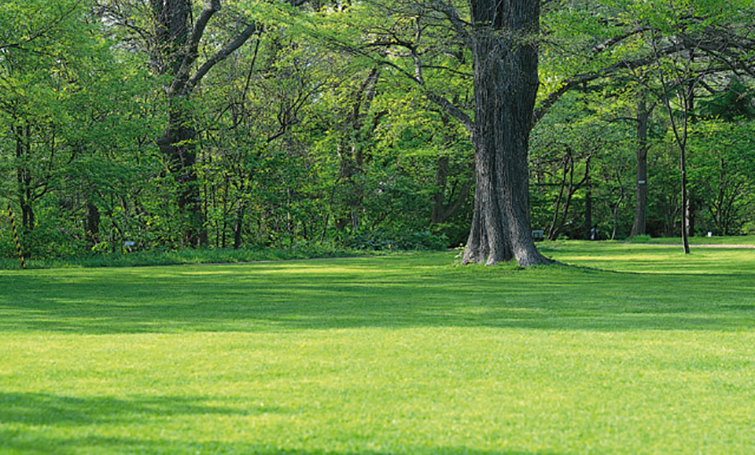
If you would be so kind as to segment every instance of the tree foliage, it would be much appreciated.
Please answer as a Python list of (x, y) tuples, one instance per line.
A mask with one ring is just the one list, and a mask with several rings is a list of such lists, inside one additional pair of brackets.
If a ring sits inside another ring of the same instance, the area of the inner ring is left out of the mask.
[[(518, 2), (439, 0), (360, 1), (198, 0), (8, 0), (0, 3), (0, 199), (17, 213), (25, 250), (37, 256), (195, 247), (246, 248), (332, 243), (369, 248), (436, 248), (467, 244), (466, 261), (492, 263), (515, 258), (523, 265), (545, 262), (528, 238), (531, 229), (544, 230), (549, 238), (586, 238), (594, 226), (603, 238), (622, 238), (633, 234), (680, 235), (684, 215), (689, 233), (740, 234), (755, 231), (752, 141), (755, 137), (755, 28), (751, 1), (549, 0), (527, 18), (512, 15)], [(684, 120), (690, 203), (681, 202), (678, 139)], [(0, 253), (13, 254), (8, 222), (3, 218)]]

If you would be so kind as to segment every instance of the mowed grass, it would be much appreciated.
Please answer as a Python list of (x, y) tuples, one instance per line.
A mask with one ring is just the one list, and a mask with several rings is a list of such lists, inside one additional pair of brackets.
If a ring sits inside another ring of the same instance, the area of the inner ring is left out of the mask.
[[(711, 237), (703, 236), (697, 236), (689, 237), (688, 241), (692, 245), (755, 245), (755, 236), (751, 235), (745, 236), (715, 236)], [(656, 244), (674, 244), (681, 245), (682, 241), (681, 238), (670, 238), (663, 237), (659, 238), (652, 238), (648, 239), (647, 243)]]
[(572, 266), (522, 270), (511, 267), (453, 267), (453, 253), (430, 253), (369, 258), (255, 264), (96, 269), (62, 269), (0, 272), (0, 454), (283, 454), (290, 455), (467, 454), (471, 455), (654, 454), (755, 454), (755, 250), (697, 248), (686, 258), (676, 247), (574, 242), (543, 244), (544, 253)]

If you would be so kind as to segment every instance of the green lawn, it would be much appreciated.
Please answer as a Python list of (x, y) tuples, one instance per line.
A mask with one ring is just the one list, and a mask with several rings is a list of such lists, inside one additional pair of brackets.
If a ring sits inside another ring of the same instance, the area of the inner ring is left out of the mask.
[(467, 454), (471, 455), (698, 454), (755, 454), (755, 250), (696, 248), (685, 258), (676, 247), (575, 242), (542, 244), (545, 254), (581, 267), (551, 267), (522, 270), (511, 267), (454, 267), (453, 253), (430, 253), (367, 258), (236, 265), (195, 265), (166, 267), (0, 271), (0, 454), (283, 454), (290, 455)]
[[(688, 241), (692, 245), (701, 244), (724, 245), (755, 245), (755, 236), (751, 235), (747, 236), (715, 236), (711, 237), (701, 236), (697, 236), (689, 237)], [(670, 238), (662, 237), (660, 238), (649, 238), (646, 243), (657, 244), (682, 244), (682, 238)]]

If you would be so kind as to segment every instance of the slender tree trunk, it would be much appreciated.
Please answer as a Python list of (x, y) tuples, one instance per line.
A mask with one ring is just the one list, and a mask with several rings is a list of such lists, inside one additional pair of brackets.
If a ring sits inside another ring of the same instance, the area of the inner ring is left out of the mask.
[(234, 232), (234, 249), (240, 249), (242, 244), (243, 223), (245, 211), (245, 205), (243, 201), (239, 199), (238, 203), (237, 208), (236, 220)]
[(222, 215), (222, 228), (221, 232), (222, 238), (222, 248), (226, 248), (227, 244), (227, 231), (229, 219), (230, 212), (228, 198), (229, 186), (230, 184), (228, 175), (225, 176), (223, 190)]
[(100, 217), (100, 213), (96, 205), (89, 201), (87, 201), (86, 208), (85, 230), (86, 234), (87, 244), (91, 247), (98, 243)]
[[(585, 180), (586, 189), (585, 200), (585, 209), (584, 232), (585, 240), (591, 240), (591, 230), (593, 226), (592, 217), (592, 188), (590, 174), (590, 158), (586, 159)], [(614, 234), (615, 232), (615, 224), (614, 226)]]
[(689, 223), (688, 185), (686, 162), (686, 144), (680, 147), (680, 157), (681, 179), (681, 194), (682, 202), (681, 200), (682, 214), (682, 227), (681, 231), (684, 254), (689, 254), (690, 250), (688, 237)]
[(337, 219), (336, 225), (339, 230), (343, 230), (350, 224), (353, 232), (358, 232), (359, 226), (359, 213), (362, 209), (364, 197), (362, 185), (358, 177), (364, 172), (365, 146), (363, 142), (370, 138), (371, 132), (362, 130), (365, 126), (365, 120), (375, 96), (378, 79), (380, 74), (379, 69), (376, 67), (371, 69), (363, 82), (353, 93), (353, 102), (351, 106), (351, 111), (347, 119), (346, 132), (343, 143), (340, 147), (339, 157), (341, 161), (340, 178), (344, 183), (346, 196), (345, 204), (348, 212)]
[(475, 119), (472, 140), (475, 150), (477, 184), (473, 222), (464, 257), (464, 263), (476, 262), (491, 265), (514, 258), (521, 267), (549, 263), (537, 250), (531, 235), (530, 216), (528, 154), (529, 137), (533, 122), (533, 109), (538, 86), (538, 51), (534, 40), (539, 30), (540, 2), (528, 0), (471, 0), (471, 8), (474, 33), (471, 39), (474, 58)]
[(573, 163), (570, 158), (571, 156), (571, 152), (569, 148), (567, 151), (567, 157), (564, 158), (564, 167), (562, 173), (562, 177), (558, 195), (556, 200), (552, 219), (548, 231), (547, 238), (550, 240), (555, 240), (559, 229), (559, 219), (561, 208), (561, 204), (563, 200), (566, 189), (566, 185), (568, 173), (571, 163), (573, 168)]
[[(660, 59), (657, 61), (658, 73), (663, 89), (663, 98), (674, 138), (680, 152), (681, 192), (681, 234), (684, 254), (689, 254), (690, 250), (688, 238), (688, 198), (686, 156), (690, 119), (692, 115), (693, 95), (695, 82), (684, 83), (690, 72), (690, 66), (694, 60), (694, 51), (691, 51), (684, 70), (679, 69), (677, 61), (673, 62), (673, 72), (675, 79), (675, 84), (680, 92), (677, 94), (681, 111), (680, 125), (677, 121), (673, 111), (671, 100), (671, 88), (665, 76)], [(653, 45), (657, 52), (655, 39)]]
[[(692, 79), (687, 81), (688, 87), (684, 94), (685, 98), (685, 115), (686, 119), (685, 128), (685, 136), (688, 136), (687, 128), (687, 124), (693, 124), (697, 123), (697, 118), (695, 112), (695, 87), (698, 79)], [(689, 191), (687, 182), (684, 182), (687, 202), (683, 205), (685, 220), (685, 226), (687, 237), (694, 237), (695, 227), (695, 220), (694, 216), (696, 203), (694, 194)], [(686, 139), (685, 146), (684, 156), (682, 156), (682, 165), (683, 173), (686, 177)], [(690, 53), (690, 63), (694, 62), (695, 54), (693, 49)]]
[(35, 213), (32, 205), (31, 205), (26, 198), (21, 204), (22, 216), (22, 227), (25, 233), (31, 232), (34, 228), (36, 222)]
[(431, 216), (431, 223), (437, 224), (445, 221), (444, 213), (445, 209), (444, 203), (445, 201), (445, 192), (448, 175), (449, 158), (446, 154), (439, 157), (437, 161), (436, 180), (436, 191), (433, 197), (433, 202)]
[[(436, 224), (443, 223), (455, 214), (461, 207), (468, 198), (471, 187), (471, 183), (463, 183), (455, 199), (446, 204), (446, 192), (448, 180), (449, 166), (449, 158), (446, 154), (437, 159), (436, 184), (436, 191), (433, 198), (431, 217), (431, 223)], [(452, 191), (452, 198), (456, 192)]]
[(616, 235), (618, 227), (619, 217), (619, 210), (621, 202), (621, 198), (617, 203), (612, 209), (612, 231), (611, 235), (610, 240), (615, 240)]
[(34, 194), (32, 188), (32, 174), (27, 162), (31, 159), (31, 125), (18, 126), (13, 129), (16, 141), (16, 155), (17, 165), (16, 170), (18, 198), (21, 211), (22, 231), (27, 233), (33, 230), (36, 222), (33, 204), (34, 200)]
[(648, 143), (648, 125), (651, 112), (648, 108), (644, 94), (640, 94), (640, 98), (637, 107), (637, 127), (636, 134), (637, 138), (636, 171), (636, 192), (635, 211), (633, 224), (630, 236), (646, 235), (647, 215), (647, 198), (648, 194), (647, 171), (647, 157), (649, 148)]
[(576, 192), (574, 181), (574, 163), (572, 158), (569, 180), (569, 184), (566, 193), (566, 199), (563, 208), (563, 212), (561, 216), (561, 220), (559, 224), (557, 232), (561, 232), (566, 224), (574, 193)]

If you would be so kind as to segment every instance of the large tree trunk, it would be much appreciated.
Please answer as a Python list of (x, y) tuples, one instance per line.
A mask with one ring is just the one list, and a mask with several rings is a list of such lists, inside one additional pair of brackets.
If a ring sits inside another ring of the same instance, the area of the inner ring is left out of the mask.
[(177, 202), (179, 215), (184, 217), (183, 239), (186, 244), (194, 247), (207, 244), (207, 237), (196, 169), (196, 133), (193, 124), (193, 117), (189, 103), (191, 88), (187, 85), (190, 75), (187, 62), (195, 60), (196, 56), (192, 54), (192, 31), (190, 2), (183, 0), (151, 0), (157, 23), (157, 38), (161, 44), (158, 48), (159, 54), (154, 56), (161, 74), (171, 75), (171, 81), (166, 87), (169, 108), (168, 122), (162, 136), (157, 140), (157, 144), (168, 163), (169, 169), (178, 186)]
[(648, 124), (650, 115), (650, 111), (647, 107), (644, 94), (641, 94), (638, 102), (637, 111), (637, 167), (636, 196), (634, 220), (630, 236), (646, 235), (647, 213), (647, 198), (648, 194), (647, 173), (648, 135)]
[(210, 56), (195, 70), (195, 65), (199, 56), (199, 45), (203, 38), (208, 23), (221, 8), (221, 0), (205, 0), (203, 8), (193, 22), (192, 2), (188, 0), (149, 0), (156, 23), (155, 44), (151, 49), (153, 64), (161, 75), (167, 75), (166, 91), (169, 108), (169, 120), (163, 135), (157, 140), (159, 148), (168, 161), (171, 172), (179, 186), (178, 203), (179, 212), (186, 218), (184, 236), (186, 243), (194, 246), (207, 244), (207, 233), (201, 201), (196, 168), (196, 135), (191, 107), (189, 102), (194, 89), (216, 64), (224, 60), (247, 41), (257, 30), (257, 25), (253, 21), (232, 39)]
[(470, 0), (473, 26), (472, 47), (474, 59), (475, 118), (472, 139), (475, 151), (477, 181), (473, 222), (464, 257), (464, 263), (476, 262), (490, 265), (515, 258), (520, 267), (550, 263), (536, 248), (531, 234), (530, 217), (528, 154), (529, 135), (533, 124), (533, 111), (538, 85), (538, 51), (534, 41), (539, 30), (540, 2), (528, 0)]

